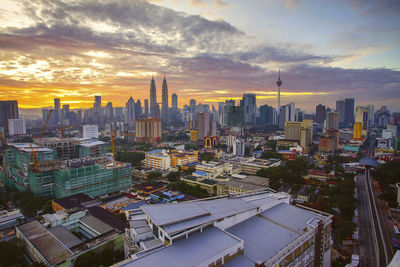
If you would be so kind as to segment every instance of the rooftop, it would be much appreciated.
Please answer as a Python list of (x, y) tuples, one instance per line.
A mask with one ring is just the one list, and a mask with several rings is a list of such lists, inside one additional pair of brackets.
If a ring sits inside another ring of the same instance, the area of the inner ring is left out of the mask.
[(60, 263), (64, 261), (75, 254), (71, 251), (68, 247), (63, 244), (52, 234), (43, 226), (37, 221), (33, 221), (31, 222), (17, 227), (23, 234), (43, 256), (51, 265), (55, 265)]
[(242, 242), (238, 239), (229, 235), (215, 227), (209, 227), (201, 232), (191, 235), (189, 239), (184, 238), (172, 243), (174, 244), (155, 251), (142, 257), (122, 265), (123, 266), (165, 266), (166, 262), (170, 266), (179, 267), (194, 266), (195, 263), (200, 264), (219, 254), (224, 252), (232, 247), (241, 243)]
[(93, 198), (87, 195), (82, 193), (78, 193), (78, 194), (73, 195), (58, 199), (52, 200), (57, 204), (65, 209), (82, 208), (84, 208), (98, 205), (101, 203), (99, 202)]

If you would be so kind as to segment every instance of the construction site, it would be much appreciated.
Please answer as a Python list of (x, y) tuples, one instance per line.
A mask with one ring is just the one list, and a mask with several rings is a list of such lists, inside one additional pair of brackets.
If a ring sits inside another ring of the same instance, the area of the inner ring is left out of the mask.
[[(94, 197), (104, 195), (111, 193), (130, 189), (131, 185), (131, 168), (130, 164), (118, 162), (104, 156), (101, 150), (99, 141), (84, 142), (82, 149), (86, 149), (88, 154), (86, 157), (63, 160), (57, 159), (57, 150), (28, 143), (8, 143), (6, 150), (5, 157), (7, 177), (7, 182), (3, 174), (2, 182), (12, 188), (15, 188), (20, 191), (32, 191), (36, 196), (45, 197), (59, 198), (79, 193), (84, 193)], [(96, 154), (99, 157), (91, 157)], [(90, 153), (90, 151), (95, 151), (95, 153)]]

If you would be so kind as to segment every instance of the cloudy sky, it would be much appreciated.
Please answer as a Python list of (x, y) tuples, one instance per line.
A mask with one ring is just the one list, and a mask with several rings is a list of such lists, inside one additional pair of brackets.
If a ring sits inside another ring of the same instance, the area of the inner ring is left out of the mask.
[(103, 106), (110, 100), (116, 106), (122, 106), (131, 95), (135, 100), (148, 98), (151, 75), (155, 75), (158, 99), (161, 103), (161, 85), (163, 74), (167, 78), (170, 94), (178, 93), (180, 107), (193, 98), (199, 103), (211, 104), (231, 98), (239, 99), (244, 92), (257, 93), (257, 105), (268, 104), (276, 106), (276, 82), (279, 68), (283, 82), (281, 103), (295, 102), (296, 106), (308, 111), (315, 111), (315, 105), (320, 103), (332, 106), (338, 98), (354, 97), (357, 105), (371, 103), (378, 107), (385, 104), (393, 110), (400, 111), (400, 0), (336, 0), (245, 0), (162, 0), (140, 1), (130, 0), (94, 1), (36, 0), (18, 1), (2, 0), (0, 4), (0, 100), (17, 99), (21, 108), (53, 106), (53, 98), (61, 97), (62, 104), (70, 104), (71, 108), (92, 106), (94, 95), (102, 95)]

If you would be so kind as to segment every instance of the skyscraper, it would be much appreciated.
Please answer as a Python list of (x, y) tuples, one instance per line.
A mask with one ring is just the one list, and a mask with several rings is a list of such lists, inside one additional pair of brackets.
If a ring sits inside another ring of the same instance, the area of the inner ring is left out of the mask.
[(336, 103), (336, 111), (338, 114), (338, 122), (340, 123), (344, 123), (345, 119), (345, 101), (343, 100), (337, 100)]
[(142, 108), (140, 99), (138, 99), (135, 105), (135, 114), (136, 118), (141, 118), (142, 116)]
[(279, 117), (280, 107), (280, 88), (283, 82), (281, 81), (280, 76), (280, 71), (279, 69), (279, 74), (278, 79), (276, 83), (278, 86), (278, 105), (277, 109), (278, 111), (278, 115)]
[(191, 99), (190, 102), (190, 112), (192, 115), (192, 120), (194, 121), (196, 120), (197, 112), (196, 101), (195, 99)]
[(173, 93), (171, 99), (172, 97), (172, 109), (177, 110), (178, 108), (178, 97), (176, 93)]
[(144, 102), (144, 113), (145, 113), (144, 115), (146, 118), (149, 117), (149, 103), (148, 99), (145, 99)]
[(316, 123), (321, 124), (323, 124), (325, 119), (325, 106), (321, 104), (318, 104), (316, 107)]
[(101, 105), (101, 96), (95, 96), (95, 100), (94, 107), (95, 112), (98, 113), (100, 111)]
[(162, 85), (162, 113), (161, 111), (162, 122), (164, 123), (168, 122), (168, 112), (169, 108), (168, 93), (168, 89), (167, 82), (165, 76), (164, 77)]
[(152, 76), (150, 87), (150, 117), (155, 117), (156, 109), (157, 98), (156, 95), (156, 87), (155, 83), (154, 76)]
[(9, 119), (18, 119), (19, 117), (18, 108), (18, 104), (17, 100), (11, 100), (9, 101), (0, 101), (0, 127), (5, 127), (7, 124)]
[(136, 116), (135, 111), (135, 102), (133, 98), (131, 96), (126, 104), (126, 109), (127, 113), (126, 117), (127, 123), (131, 123), (135, 121)]
[(255, 126), (256, 120), (256, 94), (252, 94), (248, 93), (250, 94), (243, 94), (243, 99), (242, 99), (244, 114), (244, 123), (246, 127), (251, 127)]
[(60, 102), (60, 98), (54, 98), (54, 110), (51, 116), (52, 116), (52, 122), (55, 123), (59, 123), (60, 121), (60, 117), (61, 117), (60, 113), (60, 109), (61, 105)]
[(260, 115), (259, 124), (263, 126), (268, 125), (272, 125), (273, 123), (273, 107), (266, 104), (267, 105), (260, 106)]
[(347, 123), (353, 123), (354, 121), (354, 98), (348, 98), (344, 100), (345, 102), (345, 111), (344, 122)]

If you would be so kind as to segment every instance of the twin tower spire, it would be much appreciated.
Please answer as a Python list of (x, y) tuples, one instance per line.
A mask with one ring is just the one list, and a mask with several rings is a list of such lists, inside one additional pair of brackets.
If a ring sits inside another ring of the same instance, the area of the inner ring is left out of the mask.
[(168, 119), (169, 102), (168, 99), (168, 88), (166, 79), (164, 74), (164, 76), (162, 86), (162, 102), (161, 115), (160, 112), (159, 105), (157, 102), (156, 87), (155, 82), (153, 74), (152, 77), (150, 87), (150, 117), (155, 118), (160, 118), (160, 114), (163, 121), (166, 122)]

